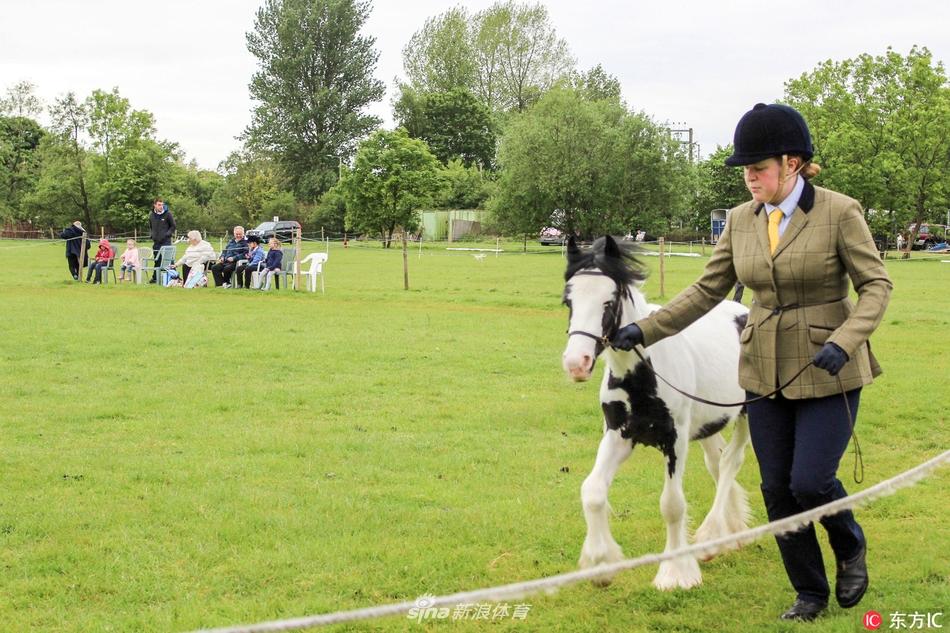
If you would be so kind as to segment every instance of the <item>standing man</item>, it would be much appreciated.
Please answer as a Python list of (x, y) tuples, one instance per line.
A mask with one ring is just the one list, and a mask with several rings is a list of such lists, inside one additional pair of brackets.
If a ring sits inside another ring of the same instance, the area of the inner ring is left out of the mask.
[(158, 255), (161, 247), (162, 246), (170, 245), (176, 226), (173, 216), (164, 203), (162, 198), (159, 197), (154, 200), (153, 208), (150, 214), (150, 222), (151, 238), (153, 242), (153, 258), (155, 261), (155, 269), (149, 284), (155, 284), (157, 272), (162, 263)]
[(60, 234), (60, 238), (66, 240), (66, 256), (70, 273), (73, 279), (78, 281), (81, 266), (88, 265), (88, 256), (89, 242), (86, 240), (86, 251), (82, 263), (80, 260), (83, 253), (81, 244), (83, 234), (86, 232), (79, 219), (71, 225), (63, 230)]

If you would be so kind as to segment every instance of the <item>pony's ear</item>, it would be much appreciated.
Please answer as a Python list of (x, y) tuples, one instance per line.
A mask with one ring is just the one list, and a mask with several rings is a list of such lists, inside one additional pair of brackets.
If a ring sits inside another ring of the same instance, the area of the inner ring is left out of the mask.
[(572, 234), (568, 239), (567, 244), (567, 253), (569, 257), (579, 255), (581, 252), (577, 245), (575, 238)]
[(605, 234), (604, 251), (605, 256), (611, 258), (621, 258), (621, 252), (620, 248), (612, 236)]

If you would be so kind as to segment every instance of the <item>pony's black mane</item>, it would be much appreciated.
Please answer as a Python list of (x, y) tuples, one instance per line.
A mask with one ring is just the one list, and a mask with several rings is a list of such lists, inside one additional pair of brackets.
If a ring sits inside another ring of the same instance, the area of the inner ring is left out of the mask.
[(620, 241), (609, 236), (605, 236), (594, 241), (590, 248), (582, 249), (572, 248), (569, 244), (568, 253), (568, 263), (565, 275), (565, 281), (569, 281), (576, 273), (584, 269), (597, 268), (619, 285), (624, 286), (637, 282), (643, 282), (647, 277), (648, 269), (636, 256), (643, 251), (636, 245)]

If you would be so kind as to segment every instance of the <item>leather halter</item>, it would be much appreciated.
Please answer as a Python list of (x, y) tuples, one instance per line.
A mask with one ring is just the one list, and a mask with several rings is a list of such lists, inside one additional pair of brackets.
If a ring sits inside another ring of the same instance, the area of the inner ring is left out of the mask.
[[(610, 341), (620, 328), (620, 320), (622, 317), (622, 300), (630, 294), (624, 286), (614, 281), (617, 288), (614, 299), (610, 303), (605, 311), (611, 313), (610, 327), (604, 331), (602, 335), (598, 335), (582, 330), (571, 330), (567, 332), (567, 336), (580, 335), (590, 338), (604, 347), (612, 347)], [(596, 270), (581, 270), (574, 274), (571, 279), (577, 276), (599, 276), (610, 277), (604, 273)]]

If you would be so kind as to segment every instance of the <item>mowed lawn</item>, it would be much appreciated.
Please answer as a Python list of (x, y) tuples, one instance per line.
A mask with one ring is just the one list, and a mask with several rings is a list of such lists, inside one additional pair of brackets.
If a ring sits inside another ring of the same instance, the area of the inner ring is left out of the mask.
[[(557, 253), (517, 255), (520, 244), (504, 245), (510, 252), (482, 260), (435, 245), (410, 254), (411, 291), (402, 291), (402, 253), (373, 246), (331, 247), (324, 294), (77, 284), (68, 279), (62, 244), (0, 242), (0, 492), (0, 628), (4, 631), (179, 631), (328, 612), (512, 582), (575, 569), (585, 530), (578, 489), (592, 465), (601, 429), (596, 382), (571, 384), (560, 368), (567, 312), (561, 305), (563, 261)], [(660, 593), (652, 588), (653, 567), (622, 574), (605, 590), (585, 584), (518, 601), (532, 606), (524, 620), (413, 622), (400, 616), (334, 629), (399, 631), (428, 629), (567, 631), (804, 631), (775, 619), (793, 600), (774, 541), (768, 538), (702, 565), (705, 583), (695, 590)], [(865, 481), (853, 483), (851, 451), (843, 458), (839, 477), (855, 492), (948, 449), (950, 264), (912, 261), (888, 265), (896, 285), (891, 306), (872, 344), (886, 372), (863, 396), (857, 430), (865, 459)], [(856, 631), (866, 609), (887, 613), (950, 611), (948, 468), (937, 475), (858, 511), (869, 538), (870, 590), (859, 607), (847, 612), (835, 607), (808, 631)], [(654, 449), (638, 448), (618, 476), (611, 493), (613, 533), (629, 557), (663, 549), (665, 530), (658, 508), (664, 462)], [(687, 489), (692, 525), (698, 525), (712, 501), (713, 487), (697, 446), (688, 460)], [(668, 296), (697, 277), (704, 259), (672, 258), (666, 262)], [(766, 521), (751, 448), (740, 478), (750, 494), (756, 524)], [(657, 302), (658, 280), (655, 273), (644, 289)]]

